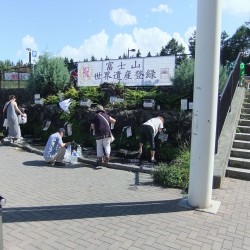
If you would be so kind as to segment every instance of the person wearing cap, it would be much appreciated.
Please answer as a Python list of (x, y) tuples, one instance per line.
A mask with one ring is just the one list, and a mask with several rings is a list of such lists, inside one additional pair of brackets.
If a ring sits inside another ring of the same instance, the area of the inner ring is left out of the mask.
[(110, 144), (111, 142), (111, 131), (110, 124), (114, 125), (116, 121), (116, 120), (109, 115), (104, 109), (102, 105), (97, 105), (96, 108), (96, 114), (93, 119), (91, 123), (90, 130), (93, 130), (93, 134), (95, 134), (96, 143), (97, 163), (98, 164), (104, 163), (108, 163), (110, 158), (111, 148)]
[(66, 150), (67, 145), (71, 144), (69, 143), (71, 142), (64, 143), (62, 139), (62, 138), (65, 134), (65, 129), (63, 128), (59, 128), (57, 132), (53, 134), (49, 137), (45, 147), (43, 156), (46, 161), (50, 164), (53, 165), (64, 166), (65, 164), (63, 161)]

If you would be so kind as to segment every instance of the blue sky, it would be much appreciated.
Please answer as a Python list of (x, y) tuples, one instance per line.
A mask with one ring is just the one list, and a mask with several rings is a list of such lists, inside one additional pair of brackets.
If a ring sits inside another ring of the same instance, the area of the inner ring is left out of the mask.
[[(192, 34), (196, 27), (197, 5), (197, 0), (108, 0), (104, 1), (100, 0), (6, 0), (0, 0), (1, 7), (0, 22), (0, 30), (1, 34), (0, 45), (0, 60), (4, 60), (9, 59), (15, 63), (19, 60), (23, 60), (23, 62), (28, 62), (28, 53), (27, 48), (37, 51), (38, 55), (48, 52), (53, 55), (71, 58), (77, 61), (81, 61), (94, 55), (98, 60), (107, 56), (112, 59), (116, 59), (120, 55), (127, 53), (128, 49), (140, 49), (142, 56), (146, 56), (149, 51), (154, 55), (160, 52), (161, 47), (166, 45), (170, 39), (174, 37), (187, 48), (188, 43), (188, 39)], [(221, 0), (223, 4), (222, 13), (222, 25), (221, 30), (227, 32), (230, 36), (234, 34), (236, 30), (247, 21), (250, 21), (250, 0)], [(38, 58), (32, 58), (33, 63)]]

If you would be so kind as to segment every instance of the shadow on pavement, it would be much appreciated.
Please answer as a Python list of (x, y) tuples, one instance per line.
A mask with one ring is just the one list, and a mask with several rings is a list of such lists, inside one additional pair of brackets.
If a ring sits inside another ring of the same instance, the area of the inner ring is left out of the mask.
[(35, 160), (31, 161), (27, 161), (23, 162), (23, 165), (27, 166), (38, 167), (42, 167), (59, 168), (63, 168), (63, 169), (67, 168), (71, 169), (84, 167), (86, 165), (82, 163), (73, 164), (69, 163), (68, 162), (65, 166), (61, 166), (51, 165), (46, 162), (47, 161), (41, 160)]
[(71, 205), (51, 206), (29, 207), (23, 207), (3, 208), (3, 223), (25, 222), (40, 221), (65, 220), (80, 219), (87, 218), (110, 217), (120, 216), (137, 215), (153, 214), (186, 211), (189, 209), (177, 206), (181, 199), (176, 199), (172, 200), (157, 201), (135, 202), (108, 203), (98, 204), (93, 204)]

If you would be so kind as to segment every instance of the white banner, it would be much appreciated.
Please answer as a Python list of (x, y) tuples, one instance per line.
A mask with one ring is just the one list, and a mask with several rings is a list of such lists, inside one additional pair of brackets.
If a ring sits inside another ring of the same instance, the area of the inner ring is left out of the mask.
[(84, 62), (78, 63), (78, 78), (77, 85), (78, 87), (87, 86), (98, 86), (104, 82), (111, 83), (122, 83), (127, 86), (161, 86), (172, 85), (171, 79), (174, 77), (175, 65), (175, 56), (160, 56), (156, 57), (134, 58), (125, 59), (109, 60), (100, 61)]
[(22, 73), (12, 72), (10, 73), (4, 73), (4, 80), (9, 81), (7, 80), (14, 81), (23, 80), (21, 81), (29, 80), (30, 74), (31, 73)]

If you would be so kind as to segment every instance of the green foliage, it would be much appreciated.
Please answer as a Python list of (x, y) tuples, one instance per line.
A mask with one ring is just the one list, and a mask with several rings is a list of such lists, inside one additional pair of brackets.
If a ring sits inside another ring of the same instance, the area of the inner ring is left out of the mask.
[(132, 108), (136, 108), (142, 106), (143, 100), (144, 99), (150, 98), (154, 98), (156, 95), (156, 91), (150, 92), (145, 91), (141, 90), (135, 90), (127, 89), (124, 94), (124, 98), (126, 102), (128, 107)]
[(193, 59), (195, 56), (195, 51), (196, 37), (196, 31), (194, 31), (191, 37), (190, 36), (188, 40), (189, 44), (188, 45), (190, 53)]
[(153, 173), (153, 175), (154, 183), (164, 187), (176, 188), (180, 188), (186, 190), (188, 189), (189, 181), (189, 177), (190, 155), (190, 150), (185, 147), (184, 147), (180, 149), (180, 151), (178, 157), (172, 162), (169, 165), (161, 163), (158, 169), (156, 169)]
[(178, 148), (174, 147), (173, 143), (167, 142), (165, 143), (164, 143), (157, 149), (156, 153), (156, 157), (162, 161), (163, 162), (170, 162), (173, 158), (177, 157), (178, 153)]
[(78, 91), (72, 86), (71, 88), (67, 90), (64, 94), (64, 98), (67, 99), (71, 98), (69, 99), (79, 100), (79, 98)]
[(125, 85), (121, 83), (118, 83), (114, 85), (114, 89), (116, 96), (121, 97), (119, 98), (123, 98), (123, 96), (126, 90), (125, 87)]
[(159, 91), (155, 97), (156, 102), (157, 100), (157, 104), (161, 106), (161, 109), (166, 110), (176, 110), (180, 109), (181, 96), (175, 93), (172, 93), (170, 94), (164, 91)]
[(10, 62), (10, 60), (1, 61), (0, 59), (0, 71), (4, 71), (9, 70), (14, 66), (13, 63)]
[(181, 62), (181, 63), (177, 68), (175, 72), (175, 76), (173, 80), (173, 92), (178, 94), (181, 98), (180, 99), (185, 97), (192, 100), (193, 96), (194, 73), (194, 59), (186, 59)]
[[(177, 94), (179, 96), (179, 100), (178, 105), (180, 108), (180, 100), (184, 98), (186, 98), (190, 100), (193, 100), (193, 95), (194, 77), (195, 61), (193, 58), (189, 58), (182, 61), (180, 65), (177, 68), (175, 72), (175, 76), (173, 80), (173, 94)], [(227, 77), (226, 67), (220, 66), (220, 73), (219, 78), (220, 82), (219, 83), (219, 87), (220, 91), (222, 91), (226, 83), (228, 78)], [(172, 98), (175, 98), (175, 95), (172, 95)], [(173, 104), (173, 101), (170, 102)]]
[(85, 87), (81, 87), (78, 92), (79, 98), (80, 100), (85, 98), (90, 100), (95, 103), (102, 103), (103, 97), (104, 99), (104, 94), (101, 90), (100, 87), (93, 87), (87, 86)]
[(39, 57), (39, 62), (35, 65), (31, 74), (29, 82), (27, 86), (31, 94), (39, 93), (43, 96), (52, 95), (56, 94), (60, 91), (65, 89), (69, 84), (69, 80), (70, 78), (69, 73), (63, 59), (58, 57), (50, 57), (48, 53), (43, 54), (45, 55)]
[(172, 38), (165, 47), (162, 47), (162, 49), (160, 53), (160, 56), (172, 55), (183, 54), (185, 53), (185, 49), (183, 45), (178, 43), (178, 41), (174, 38)]
[(44, 104), (48, 105), (53, 104), (58, 104), (59, 100), (59, 97), (56, 95), (51, 95), (47, 96), (44, 100)]
[(235, 34), (231, 37), (228, 38), (227, 34), (224, 31), (223, 36), (223, 42), (221, 46), (221, 60), (224, 66), (225, 64), (226, 66), (227, 60), (231, 62), (235, 60), (240, 52), (242, 53), (244, 60), (245, 63), (250, 62), (249, 48), (250, 34), (250, 28), (246, 26), (243, 25), (237, 29)]

